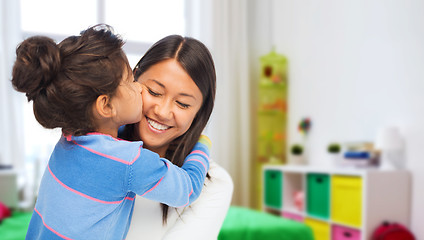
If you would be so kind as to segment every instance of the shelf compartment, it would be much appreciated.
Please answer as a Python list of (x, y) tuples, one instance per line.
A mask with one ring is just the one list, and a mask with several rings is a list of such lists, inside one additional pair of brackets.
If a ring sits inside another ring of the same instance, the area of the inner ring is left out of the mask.
[(330, 178), (328, 174), (316, 173), (307, 173), (307, 190), (306, 197), (307, 213), (310, 215), (318, 218), (327, 219), (329, 218), (329, 214), (330, 186), (329, 181), (330, 183)]
[(335, 240), (361, 240), (361, 234), (360, 230), (334, 224), (333, 226), (332, 224), (332, 239)]
[(305, 196), (303, 180), (303, 174), (297, 173), (285, 172), (283, 176), (283, 180), (284, 184), (283, 189), (283, 210), (287, 210), (291, 212), (303, 212), (305, 207), (305, 200), (304, 196)]
[(276, 209), (281, 209), (282, 207), (282, 185), (283, 183), (282, 172), (277, 170), (267, 170), (264, 172), (265, 190), (265, 197), (264, 201), (266, 206), (269, 207)]
[(299, 222), (304, 222), (304, 216), (299, 214), (291, 213), (293, 212), (283, 211), (282, 214), (283, 217), (289, 219)]
[(362, 178), (354, 176), (348, 176), (336, 175), (332, 177), (332, 210), (331, 208), (332, 215), (332, 219), (337, 222), (352, 226), (359, 227), (361, 226), (362, 212)]
[(327, 222), (309, 218), (305, 218), (304, 223), (310, 227), (312, 229), (314, 237), (314, 240), (329, 240), (330, 238), (330, 226)]

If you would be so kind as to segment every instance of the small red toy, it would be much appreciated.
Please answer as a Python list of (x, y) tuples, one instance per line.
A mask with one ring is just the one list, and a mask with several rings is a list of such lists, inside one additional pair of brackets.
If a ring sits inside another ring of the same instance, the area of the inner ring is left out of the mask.
[(372, 236), (371, 240), (415, 240), (415, 238), (413, 234), (404, 226), (398, 223), (390, 223), (386, 221), (381, 224), (381, 225), (377, 227)]
[(1, 202), (0, 203), (0, 221), (1, 221), (6, 218), (11, 216), (11, 212), (9, 208)]
[(304, 205), (304, 192), (302, 191), (296, 191), (294, 194), (294, 203), (296, 207), (299, 211), (303, 211)]

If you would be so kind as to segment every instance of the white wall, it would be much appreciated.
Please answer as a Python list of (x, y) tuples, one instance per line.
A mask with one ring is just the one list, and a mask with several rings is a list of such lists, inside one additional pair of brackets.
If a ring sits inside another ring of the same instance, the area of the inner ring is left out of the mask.
[[(312, 129), (308, 138), (310, 162), (317, 165), (326, 164), (326, 147), (330, 141), (374, 141), (378, 128), (382, 126), (393, 125), (399, 126), (407, 141), (407, 166), (413, 174), (413, 192), (411, 226), (418, 239), (424, 239), (424, 229), (421, 225), (424, 221), (424, 192), (421, 184), (424, 183), (424, 27), (424, 1), (416, 0), (388, 0), (372, 1), (364, 0), (348, 1), (315, 0), (303, 1), (282, 0), (272, 2), (272, 42), (277, 46), (277, 51), (288, 56), (290, 63), (289, 70), (290, 91), (289, 102), (289, 142), (300, 141), (302, 136), (297, 132), (297, 124), (302, 117), (310, 116), (312, 123)], [(257, 19), (265, 24), (268, 19)]]

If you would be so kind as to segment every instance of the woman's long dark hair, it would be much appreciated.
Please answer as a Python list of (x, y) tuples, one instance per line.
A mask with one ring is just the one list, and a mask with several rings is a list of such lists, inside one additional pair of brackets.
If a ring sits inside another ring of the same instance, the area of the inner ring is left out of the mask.
[[(185, 158), (190, 152), (198, 140), (208, 121), (213, 109), (216, 89), (216, 78), (215, 69), (212, 57), (206, 46), (198, 40), (192, 38), (175, 35), (171, 35), (160, 40), (153, 45), (139, 61), (133, 71), (135, 80), (152, 66), (167, 59), (174, 59), (178, 61), (200, 90), (203, 97), (203, 102), (190, 127), (185, 133), (171, 142), (169, 147), (166, 152), (165, 157), (174, 164), (181, 167)], [(140, 140), (139, 133), (135, 131), (135, 124), (126, 125), (123, 136), (129, 140)], [(169, 206), (162, 203), (163, 223), (166, 224)]]

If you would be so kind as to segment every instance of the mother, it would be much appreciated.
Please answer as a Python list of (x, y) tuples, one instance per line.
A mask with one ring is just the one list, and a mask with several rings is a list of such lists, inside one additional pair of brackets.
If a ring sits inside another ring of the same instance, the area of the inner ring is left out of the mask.
[[(134, 78), (141, 83), (144, 89), (143, 94), (143, 112), (144, 118), (137, 124), (126, 126), (122, 137), (131, 140), (142, 140), (145, 147), (168, 159), (177, 165), (181, 166), (185, 158), (197, 142), (209, 119), (214, 105), (216, 82), (215, 68), (210, 52), (201, 42), (192, 38), (171, 35), (160, 40), (150, 48), (137, 64), (134, 70)], [(233, 188), (233, 184), (231, 178), (226, 171), (215, 163), (211, 161), (209, 175), (199, 199), (186, 209), (171, 209), (167, 206), (141, 198), (137, 198), (131, 226), (127, 238), (128, 240), (139, 239), (216, 239), (230, 204)]]

